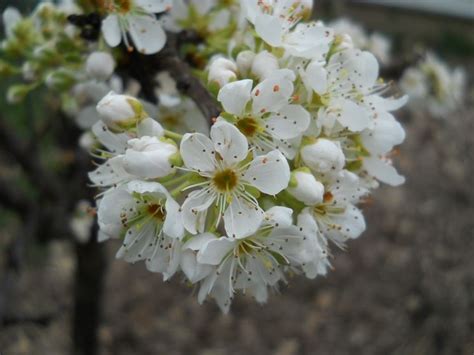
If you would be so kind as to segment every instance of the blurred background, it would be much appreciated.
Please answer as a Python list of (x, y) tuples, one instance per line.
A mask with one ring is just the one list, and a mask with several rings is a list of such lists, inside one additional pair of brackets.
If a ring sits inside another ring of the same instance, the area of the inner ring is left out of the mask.
[[(100, 355), (197, 354), (201, 355), (254, 354), (294, 355), (299, 354), (411, 354), (415, 355), (454, 354), (473, 355), (474, 348), (474, 104), (471, 78), (474, 72), (474, 0), (352, 1), (318, 0), (315, 9), (316, 18), (329, 21), (343, 17), (358, 23), (369, 32), (376, 31), (392, 38), (394, 64), (388, 68), (394, 76), (399, 75), (404, 61), (420, 48), (430, 48), (452, 66), (463, 65), (469, 81), (466, 91), (466, 104), (441, 119), (424, 112), (401, 111), (396, 114), (408, 133), (406, 141), (401, 147), (397, 161), (400, 172), (408, 178), (406, 184), (398, 188), (382, 186), (365, 209), (368, 228), (363, 236), (350, 243), (347, 251), (335, 250), (334, 269), (327, 277), (311, 281), (296, 277), (262, 307), (246, 296), (237, 296), (229, 315), (223, 315), (212, 302), (199, 306), (192, 290), (178, 278), (165, 284), (141, 264), (132, 266), (114, 258), (116, 243), (107, 243), (104, 270), (105, 294), (99, 331)], [(35, 241), (23, 247), (26, 252), (21, 264), (11, 268), (11, 253), (17, 237), (29, 234), (24, 216), (12, 213), (5, 203), (0, 204), (0, 354), (5, 355), (22, 355), (67, 354), (71, 346), (71, 320), (74, 307), (75, 259), (77, 247), (66, 241)], [(30, 98), (27, 105), (15, 106), (5, 102), (5, 83), (0, 83), (0, 111), (2, 116), (15, 118), (16, 130), (26, 133), (31, 122), (49, 113), (41, 94)], [(20, 167), (13, 163), (8, 151), (2, 150), (0, 154), (0, 181), (14, 181), (7, 189), (29, 189), (29, 183), (23, 180)], [(26, 12), (37, 2), (0, 0), (0, 10), (11, 4)], [(42, 156), (47, 159), (54, 153), (42, 146)]]

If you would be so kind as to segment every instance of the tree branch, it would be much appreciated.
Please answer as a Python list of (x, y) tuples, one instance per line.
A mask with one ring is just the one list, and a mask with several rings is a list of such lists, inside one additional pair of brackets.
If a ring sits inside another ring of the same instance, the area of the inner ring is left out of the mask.
[(27, 174), (29, 178), (41, 191), (53, 199), (59, 198), (61, 194), (60, 188), (55, 176), (46, 171), (42, 165), (35, 151), (29, 150), (27, 145), (16, 135), (14, 129), (8, 125), (2, 117), (0, 117), (0, 144), (7, 153), (11, 154), (22, 167)]

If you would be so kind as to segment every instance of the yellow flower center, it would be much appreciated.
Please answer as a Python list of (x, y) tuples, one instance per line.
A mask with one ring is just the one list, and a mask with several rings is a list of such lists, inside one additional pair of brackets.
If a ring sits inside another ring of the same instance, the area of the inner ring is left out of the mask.
[(237, 121), (236, 125), (239, 130), (246, 136), (248, 137), (252, 137), (256, 135), (257, 133), (261, 133), (263, 130), (261, 126), (259, 124), (254, 118), (250, 117), (246, 118), (244, 118)]
[(164, 207), (159, 204), (151, 204), (147, 206), (147, 212), (156, 219), (162, 222), (163, 221), (165, 220), (166, 214), (165, 210), (162, 208)]
[(212, 180), (214, 185), (217, 189), (219, 192), (223, 192), (223, 193), (232, 191), (238, 184), (238, 177), (236, 173), (232, 170), (230, 169), (226, 169), (220, 171), (215, 174)]

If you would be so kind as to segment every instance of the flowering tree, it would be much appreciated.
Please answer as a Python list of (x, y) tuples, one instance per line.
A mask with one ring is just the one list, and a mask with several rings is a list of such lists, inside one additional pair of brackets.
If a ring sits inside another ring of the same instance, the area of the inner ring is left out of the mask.
[[(389, 62), (389, 44), (384, 37), (372, 35), (368, 40), (341, 21), (327, 25), (311, 20), (312, 0), (83, 0), (40, 4), (27, 18), (11, 7), (3, 12), (5, 30), (0, 67), (1, 76), (10, 78), (7, 99), (15, 104), (38, 96), (55, 107), (58, 114), (32, 123), (30, 143), (25, 143), (5, 119), (1, 121), (0, 140), (23, 169), (39, 197), (40, 204), (19, 191), (1, 189), (3, 205), (23, 213), (27, 236), (33, 231), (44, 240), (74, 234), (77, 254), (75, 337), (78, 353), (93, 354), (104, 258), (100, 241), (116, 240), (118, 258), (130, 263), (143, 262), (149, 271), (162, 274), (165, 280), (178, 276), (197, 288), (199, 303), (212, 297), (223, 312), (229, 312), (234, 295), (247, 292), (258, 302), (266, 302), (270, 292), (296, 274), (312, 279), (331, 270), (332, 247), (345, 248), (348, 241), (359, 237), (367, 227), (360, 206), (382, 182), (396, 187), (405, 181), (392, 164), (392, 150), (404, 140), (405, 132), (392, 113), (407, 103), (407, 96), (388, 94), (392, 86), (379, 77), (379, 60)], [(409, 86), (420, 72), (407, 72), (404, 84)], [(43, 142), (54, 145), (54, 152), (42, 152)], [(430, 91), (414, 88), (422, 96)], [(91, 155), (96, 166), (89, 165)]]

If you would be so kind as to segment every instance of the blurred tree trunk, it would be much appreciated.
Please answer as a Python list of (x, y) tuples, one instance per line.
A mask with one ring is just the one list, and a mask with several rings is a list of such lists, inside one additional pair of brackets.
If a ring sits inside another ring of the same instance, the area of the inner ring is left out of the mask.
[(95, 223), (88, 243), (82, 243), (76, 242), (75, 249), (76, 260), (75, 283), (75, 299), (73, 319), (73, 355), (98, 355), (98, 331), (100, 320), (102, 316), (102, 302), (104, 286), (104, 280), (106, 268), (106, 258), (104, 244), (97, 242), (97, 231), (98, 227)]

